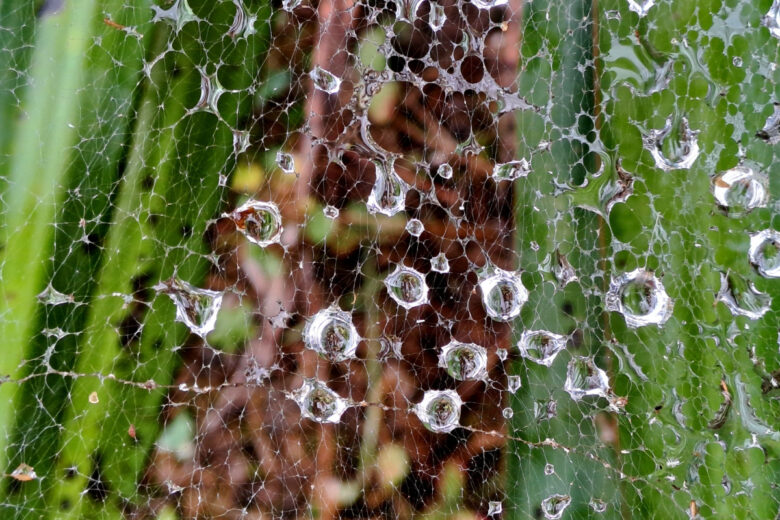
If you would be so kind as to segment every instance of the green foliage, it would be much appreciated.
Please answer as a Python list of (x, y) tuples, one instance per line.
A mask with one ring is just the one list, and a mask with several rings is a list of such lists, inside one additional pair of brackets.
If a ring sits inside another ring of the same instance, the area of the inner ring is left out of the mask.
[[(682, 0), (655, 5), (643, 19), (628, 9), (627, 3), (612, 0), (557, 16), (538, 26), (539, 36), (526, 34), (524, 56), (532, 77), (524, 79), (530, 95), (543, 102), (541, 86), (567, 84), (556, 79), (572, 67), (550, 71), (533, 63), (538, 53), (550, 52), (554, 63), (575, 52), (583, 65), (598, 56), (579, 83), (569, 82), (564, 93), (553, 91), (552, 118), (565, 128), (574, 124), (571, 114), (587, 106), (591, 116), (579, 135), (599, 136), (586, 146), (561, 144), (555, 130), (540, 132), (536, 114), (520, 114), (521, 153), (531, 154), (525, 127), (559, 145), (563, 153), (540, 154), (527, 184), (521, 184), (517, 217), (522, 251), (521, 267), (533, 273), (545, 258), (555, 263), (554, 246), (565, 253), (580, 278), (579, 283), (556, 291), (535, 274), (540, 306), (523, 316), (522, 328), (544, 328), (561, 333), (579, 331), (567, 349), (578, 355), (591, 355), (610, 376), (610, 391), (622, 401), (615, 411), (604, 398), (575, 402), (561, 389), (545, 395), (550, 388), (562, 388), (569, 354), (562, 354), (550, 370), (522, 361), (515, 363), (524, 385), (513, 401), (512, 435), (518, 438), (509, 448), (509, 480), (525, 484), (509, 490), (513, 518), (531, 518), (543, 499), (556, 492), (573, 496), (568, 518), (596, 517), (588, 502), (595, 497), (608, 503), (600, 518), (687, 518), (696, 512), (703, 518), (772, 518), (778, 510), (780, 466), (777, 430), (780, 407), (761, 387), (777, 363), (778, 284), (758, 276), (748, 261), (749, 234), (778, 225), (772, 203), (743, 216), (718, 208), (711, 193), (712, 178), (743, 160), (771, 178), (778, 176), (775, 148), (754, 136), (772, 112), (776, 97), (778, 46), (760, 20), (769, 7), (747, 2), (705, 3)], [(605, 311), (603, 296), (611, 279), (638, 267), (658, 275), (674, 303), (673, 317), (662, 326), (629, 327), (621, 313)], [(660, 169), (642, 139), (662, 128), (671, 117), (673, 129), (661, 147), (669, 157), (684, 151), (673, 146), (681, 140), (679, 121), (686, 118), (702, 152), (690, 168)], [(773, 298), (772, 308), (759, 320), (733, 314), (718, 298), (723, 273), (747, 288), (747, 280)], [(633, 181), (633, 194), (608, 208), (606, 204), (626, 173)], [(557, 195), (544, 189), (546, 170), (574, 189)], [(557, 416), (540, 419), (533, 411), (551, 397), (557, 402)], [(598, 31), (589, 42), (581, 21), (586, 18), (598, 23)], [(581, 83), (597, 77), (595, 104)], [(598, 177), (591, 166), (595, 153), (603, 167)], [(772, 180), (770, 201), (777, 200), (779, 185)], [(586, 184), (574, 173), (569, 179), (563, 169), (585, 173)], [(565, 37), (560, 28), (567, 20), (574, 32)], [(538, 448), (548, 437), (561, 446)], [(572, 160), (572, 164), (554, 164), (555, 157)], [(546, 463), (555, 466), (553, 475), (543, 473)], [(537, 252), (529, 247), (531, 240), (541, 244)], [(530, 7), (527, 12), (533, 21), (538, 14)], [(545, 197), (532, 200), (539, 188)]]

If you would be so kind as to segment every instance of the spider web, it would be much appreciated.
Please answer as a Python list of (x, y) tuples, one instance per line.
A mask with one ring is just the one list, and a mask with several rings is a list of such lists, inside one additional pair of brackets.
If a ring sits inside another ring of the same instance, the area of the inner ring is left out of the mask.
[(0, 411), (0, 512), (3, 518), (263, 519), (270, 518), (776, 518), (780, 513), (780, 337), (780, 188), (777, 181), (780, 9), (777, 2), (434, 0), (127, 1), (47, 2), (1, 4), (0, 185), (2, 208)]

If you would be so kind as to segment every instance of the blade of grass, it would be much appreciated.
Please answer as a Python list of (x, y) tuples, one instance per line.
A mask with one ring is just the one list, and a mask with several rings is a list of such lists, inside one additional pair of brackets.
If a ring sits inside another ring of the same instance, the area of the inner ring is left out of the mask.
[[(777, 349), (778, 285), (753, 273), (746, 259), (750, 233), (778, 224), (771, 206), (741, 217), (721, 214), (710, 192), (711, 177), (739, 163), (738, 142), (745, 147), (745, 156), (768, 175), (777, 167), (777, 152), (754, 136), (772, 111), (777, 79), (760, 72), (778, 59), (778, 44), (760, 24), (762, 14), (754, 3), (743, 2), (730, 5), (684, 0), (656, 5), (642, 21), (621, 2), (603, 1), (602, 13), (620, 11), (602, 27), (602, 50), (606, 47), (604, 96), (606, 119), (600, 135), (606, 147), (635, 178), (634, 196), (614, 208), (608, 222), (623, 250), (611, 259), (613, 276), (640, 266), (653, 270), (675, 302), (674, 316), (662, 327), (627, 328), (619, 313), (609, 315), (616, 342), (626, 348), (647, 379), (641, 383), (622, 376), (617, 391), (628, 398), (627, 414), (620, 417), (620, 434), (625, 452), (622, 469), (627, 475), (642, 477), (638, 482), (623, 481), (622, 489), (627, 509), (649, 517), (686, 518), (697, 512), (702, 518), (769, 518), (777, 513), (778, 446), (780, 403), (762, 394), (761, 383), (767, 367), (777, 367), (780, 361)], [(691, 168), (662, 171), (642, 144), (642, 136), (662, 127), (670, 116), (687, 118), (702, 151)], [(672, 79), (655, 93), (638, 90), (620, 82), (619, 60), (610, 61), (609, 50), (643, 45), (674, 61)], [(721, 274), (728, 271), (751, 281), (774, 298), (773, 308), (758, 320), (735, 316), (717, 300)], [(740, 125), (730, 122), (735, 113), (742, 118)]]
[[(3, 216), (0, 242), (5, 244), (0, 263), (0, 335), (4, 342), (4, 355), (0, 357), (0, 375), (14, 379), (20, 375), (20, 362), (24, 359), (34, 331), (36, 296), (42, 288), (51, 250), (52, 222), (55, 205), (65, 197), (63, 178), (66, 171), (68, 152), (76, 137), (71, 125), (77, 113), (78, 91), (84, 79), (85, 53), (89, 45), (89, 26), (95, 6), (94, 1), (67, 3), (60, 12), (46, 15), (41, 21), (31, 69), (33, 86), (28, 92), (24, 104), (26, 117), (18, 128), (14, 142), (8, 184), (4, 199), (7, 206)], [(0, 386), (0, 468), (7, 473), (8, 444), (15, 421), (14, 407), (18, 384), (6, 382)]]
[[(55, 426), (61, 422), (70, 389), (70, 379), (48, 373), (52, 370), (72, 371), (79, 336), (75, 332), (83, 329), (95, 280), (94, 274), (100, 264), (103, 241), (110, 216), (113, 186), (123, 167), (141, 68), (149, 40), (148, 5), (140, 2), (131, 9), (123, 9), (123, 1), (106, 2), (90, 28), (98, 35), (88, 50), (82, 89), (78, 97), (78, 120), (73, 124), (79, 138), (67, 157), (67, 172), (64, 179), (68, 195), (57, 207), (54, 214), (55, 227), (50, 264), (44, 277), (54, 287), (77, 303), (43, 307), (36, 322), (33, 335), (25, 354), (25, 375), (30, 378), (22, 386), (22, 397), (15, 402), (16, 422), (9, 467), (23, 463), (31, 465), (44, 482), (51, 478), (53, 469), (49, 461), (56, 456), (59, 432)], [(45, 495), (32, 486), (19, 486), (1, 502), (34, 509), (39, 506)], [(135, 28), (133, 34), (103, 22), (109, 15), (114, 23)], [(124, 63), (124, 67), (116, 67), (117, 62)]]
[[(203, 32), (192, 23), (178, 37), (185, 51), (153, 69), (153, 85), (172, 85), (170, 92), (156, 93), (152, 87), (141, 111), (129, 165), (117, 202), (117, 209), (106, 243), (106, 252), (77, 367), (78, 373), (114, 374), (118, 380), (153, 381), (156, 389), (151, 391), (111, 379), (84, 377), (76, 380), (71, 397), (72, 408), (64, 428), (52, 502), (58, 506), (57, 518), (79, 518), (91, 511), (117, 511), (136, 500), (139, 478), (149, 449), (157, 435), (159, 407), (165, 385), (169, 384), (175, 365), (175, 352), (187, 336), (183, 326), (172, 327), (174, 310), (167, 297), (156, 297), (151, 286), (174, 275), (198, 285), (208, 267), (203, 236), (222, 199), (219, 176), (233, 169), (233, 132), (213, 115), (201, 112), (185, 115), (200, 97), (201, 72), (197, 67), (210, 58), (200, 53), (208, 42), (224, 40), (215, 23)], [(252, 77), (267, 47), (267, 24), (263, 24), (236, 52), (230, 40), (220, 59), (223, 64), (238, 66), (240, 73)], [(132, 312), (138, 313), (140, 339), (121, 340), (120, 327)], [(234, 125), (251, 107), (249, 96), (234, 103), (225, 118)], [(134, 302), (128, 306), (119, 294), (134, 294)], [(268, 20), (266, 4), (261, 5), (258, 19)], [(88, 395), (97, 391), (100, 403), (90, 404)], [(103, 494), (95, 493), (94, 480), (100, 480)], [(131, 424), (135, 430), (137, 443), (127, 434)]]
[[(591, 28), (592, 8), (590, 0), (562, 3), (528, 4), (524, 13), (523, 70), (519, 79), (522, 93), (535, 105), (551, 107), (547, 117), (528, 111), (518, 113), (518, 156), (533, 157), (531, 174), (517, 183), (515, 214), (520, 265), (534, 288), (525, 307), (516, 336), (523, 330), (544, 330), (570, 336), (568, 352), (562, 352), (550, 368), (520, 358), (511, 365), (510, 372), (521, 376), (522, 386), (509, 400), (513, 410), (509, 433), (507, 468), (507, 518), (534, 518), (543, 500), (554, 494), (569, 495), (573, 501), (566, 515), (587, 516), (589, 497), (615, 497), (614, 475), (601, 463), (614, 460), (614, 447), (600, 443), (589, 409), (577, 406), (562, 389), (570, 355), (602, 355), (604, 332), (594, 300), (585, 296), (586, 291), (600, 290), (599, 216), (577, 207), (562, 186), (574, 189), (586, 179), (591, 182), (600, 164), (593, 147), (583, 140), (566, 136), (582, 136), (593, 130), (592, 120), (582, 114), (594, 115), (593, 74), (587, 67), (593, 56)], [(564, 286), (552, 273), (561, 253), (575, 270), (579, 280)], [(551, 439), (571, 451), (543, 444), (546, 439)], [(599, 460), (592, 460), (587, 454), (594, 454)]]

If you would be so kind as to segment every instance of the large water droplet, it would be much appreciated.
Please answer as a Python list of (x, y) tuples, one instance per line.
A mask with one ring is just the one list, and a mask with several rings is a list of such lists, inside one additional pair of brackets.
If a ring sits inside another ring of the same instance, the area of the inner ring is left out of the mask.
[(564, 386), (564, 390), (569, 393), (572, 399), (577, 401), (587, 396), (594, 396), (607, 397), (609, 392), (609, 378), (604, 370), (596, 366), (592, 358), (576, 356), (570, 360), (567, 369), (567, 374)]
[(482, 302), (488, 316), (497, 321), (509, 321), (518, 316), (523, 305), (528, 299), (528, 292), (524, 286), (518, 273), (505, 271), (497, 268), (492, 268), (483, 272), (479, 285), (482, 296)]
[(434, 432), (439, 433), (448, 433), (460, 426), (460, 413), (462, 401), (457, 393), (453, 390), (429, 390), (424, 393), (422, 401), (415, 406), (414, 410), (416, 414), (425, 427)]
[(775, 0), (766, 15), (763, 17), (762, 22), (769, 30), (772, 35), (776, 38), (780, 38), (780, 0)]
[(401, 306), (407, 309), (428, 303), (428, 288), (424, 276), (415, 269), (400, 265), (398, 265), (394, 271), (385, 279), (384, 283), (390, 296)]
[(648, 12), (655, 4), (655, 0), (628, 0), (628, 5), (630, 10), (638, 13), (640, 17), (646, 16)]
[(492, 174), (492, 178), (497, 181), (502, 181), (507, 180), (512, 181), (522, 177), (526, 177), (530, 172), (530, 166), (527, 160), (523, 158), (523, 159), (512, 161), (505, 163), (500, 163), (495, 165)]
[(304, 328), (304, 342), (307, 347), (334, 361), (341, 361), (355, 357), (355, 353), (359, 342), (359, 337), (356, 329), (353, 324), (351, 315), (335, 306), (318, 311), (306, 324)]
[(780, 103), (775, 103), (773, 112), (767, 119), (763, 128), (756, 133), (756, 136), (770, 144), (777, 144), (780, 140)]
[(571, 498), (569, 495), (553, 494), (542, 501), (541, 508), (545, 518), (551, 520), (556, 520), (561, 518), (565, 509), (571, 504)]
[(278, 242), (282, 231), (282, 221), (280, 212), (274, 203), (253, 200), (249, 200), (231, 213), (222, 215), (233, 220), (238, 230), (250, 241), (262, 247)]
[(341, 79), (336, 76), (332, 73), (316, 65), (310, 72), (310, 76), (314, 84), (315, 88), (329, 94), (334, 94), (338, 93), (341, 85)]
[(674, 169), (686, 169), (692, 166), (699, 154), (699, 147), (697, 139), (697, 133), (690, 129), (687, 118), (683, 117), (677, 121), (671, 117), (666, 120), (664, 128), (660, 130), (653, 130), (644, 140), (645, 145), (654, 159), (657, 167), (666, 171)]
[(507, 388), (511, 393), (515, 393), (522, 385), (521, 377), (517, 375), (508, 375), (507, 378)]
[(307, 378), (301, 387), (293, 393), (293, 397), (298, 404), (303, 417), (322, 423), (338, 423), (343, 413), (348, 406), (346, 400), (341, 397), (335, 392), (319, 381), (312, 378)]
[(750, 262), (762, 276), (769, 278), (776, 278), (780, 277), (780, 232), (771, 229), (767, 229), (751, 235), (748, 256)]
[(413, 218), (415, 219), (410, 219), (407, 223), (405, 228), (408, 233), (413, 236), (418, 237), (421, 235), (424, 230), (424, 226), (419, 219)]
[(606, 296), (606, 310), (619, 312), (623, 315), (628, 326), (634, 328), (654, 324), (659, 326), (665, 323), (672, 314), (673, 302), (666, 292), (660, 280), (651, 273), (642, 269), (636, 269), (612, 280)]
[(378, 213), (388, 216), (392, 216), (404, 210), (406, 197), (408, 188), (404, 182), (399, 178), (394, 169), (394, 160), (391, 159), (387, 161), (380, 161), (376, 160), (372, 161), (375, 165), (376, 177), (372, 190), (367, 201), (367, 208), (369, 212), (373, 214)]
[(458, 380), (481, 380), (487, 378), (487, 352), (484, 347), (471, 343), (464, 343), (454, 340), (442, 347), (439, 357), (439, 366), (445, 369), (449, 375)]
[(445, 273), (449, 272), (450, 268), (448, 260), (444, 253), (439, 253), (436, 257), (431, 258), (430, 262), (432, 271), (441, 273)]
[(761, 318), (769, 309), (771, 304), (771, 299), (769, 295), (761, 292), (756, 289), (754, 284), (733, 273), (727, 274), (721, 272), (721, 286), (716, 300), (723, 302), (734, 315), (744, 316), (753, 320)]
[(174, 277), (155, 286), (154, 289), (169, 296), (176, 306), (176, 321), (183, 323), (194, 333), (204, 337), (214, 329), (223, 298), (223, 293), (194, 287), (193, 285)]
[(526, 330), (521, 335), (521, 337), (517, 345), (521, 356), (537, 363), (548, 367), (551, 366), (559, 352), (566, 348), (566, 340), (565, 336), (542, 330)]
[(714, 177), (712, 184), (712, 189), (715, 200), (721, 206), (728, 209), (730, 214), (734, 216), (740, 216), (760, 207), (765, 207), (768, 200), (768, 179), (750, 167), (744, 166), (737, 166)]
[(276, 155), (276, 162), (279, 167), (283, 172), (287, 174), (291, 174), (295, 173), (295, 166), (294, 157), (290, 154), (282, 151), (278, 151)]

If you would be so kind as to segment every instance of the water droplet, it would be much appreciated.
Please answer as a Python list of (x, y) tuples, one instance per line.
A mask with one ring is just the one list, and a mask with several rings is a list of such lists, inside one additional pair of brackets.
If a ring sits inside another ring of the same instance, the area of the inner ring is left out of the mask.
[(443, 252), (434, 257), (430, 259), (431, 266), (431, 270), (437, 272), (441, 273), (445, 273), (449, 272), (450, 266), (447, 257)]
[(508, 375), (507, 378), (507, 387), (510, 392), (514, 393), (520, 388), (522, 384), (521, 377), (517, 375)]
[(487, 378), (487, 352), (484, 347), (471, 343), (463, 343), (453, 340), (443, 347), (439, 356), (439, 366), (445, 369), (449, 375), (458, 380), (481, 380)]
[(224, 214), (223, 217), (229, 218), (234, 221), (238, 230), (251, 242), (260, 246), (265, 247), (279, 241), (282, 229), (282, 217), (275, 203), (252, 200), (249, 200), (230, 214)]
[(482, 296), (482, 302), (488, 316), (497, 321), (510, 321), (519, 315), (522, 306), (528, 299), (528, 292), (524, 286), (518, 273), (505, 271), (497, 268), (492, 268), (484, 272), (485, 276), (479, 281), (479, 286)]
[(730, 214), (734, 216), (740, 216), (760, 207), (765, 207), (768, 200), (768, 179), (750, 167), (744, 166), (738, 166), (722, 173), (713, 179), (712, 189), (715, 200), (721, 206), (728, 209)]
[(384, 283), (390, 296), (395, 300), (397, 304), (407, 309), (427, 303), (428, 297), (428, 288), (424, 276), (419, 272), (412, 268), (400, 265), (398, 265), (394, 271), (385, 279)]
[(742, 58), (738, 56), (734, 56), (732, 60), (733, 65), (736, 67), (741, 67), (743, 64), (743, 62)]
[(97, 393), (93, 391), (89, 394), (88, 399), (89, 403), (92, 404), (98, 404), (99, 402), (99, 397)]
[(630, 10), (638, 13), (640, 17), (646, 16), (648, 12), (655, 4), (655, 0), (628, 0), (628, 5)]
[(295, 400), (298, 404), (303, 417), (322, 423), (338, 423), (343, 413), (348, 406), (346, 400), (341, 397), (335, 392), (327, 387), (324, 383), (312, 378), (306, 378), (302, 386), (297, 390), (293, 394)]
[(282, 0), (282, 8), (286, 11), (291, 11), (293, 10), (302, 4), (302, 0)]
[(770, 34), (776, 38), (780, 38), (780, 0), (775, 0), (766, 15), (763, 17), (762, 22), (769, 30)]
[(664, 324), (672, 314), (673, 302), (669, 297), (659, 279), (649, 272), (642, 269), (636, 269), (612, 280), (606, 296), (606, 310), (620, 312), (624, 316), (627, 326), (634, 328), (654, 324), (659, 326)]
[(392, 216), (404, 210), (406, 197), (408, 188), (404, 182), (399, 178), (394, 169), (394, 160), (391, 159), (385, 162), (376, 160), (372, 161), (375, 165), (376, 177), (374, 185), (367, 201), (367, 208), (369, 212), (373, 214), (378, 213), (388, 216)]
[(437, 31), (441, 29), (446, 21), (446, 16), (445, 11), (443, 6), (437, 3), (430, 3), (429, 22), (430, 27), (433, 31)]
[(761, 318), (770, 308), (771, 302), (770, 296), (757, 290), (754, 284), (733, 273), (727, 274), (721, 272), (721, 286), (716, 300), (723, 302), (734, 315), (744, 316), (753, 320)]
[(570, 283), (579, 280), (574, 269), (569, 262), (565, 255), (556, 250), (555, 254), (556, 256), (556, 263), (553, 267), (553, 273), (559, 283), (560, 287), (564, 287)]
[(41, 292), (37, 296), (37, 298), (42, 304), (54, 306), (71, 303), (75, 302), (73, 295), (67, 295), (62, 293), (54, 288), (51, 283)]
[(501, 361), (505, 361), (508, 357), (508, 353), (507, 349), (498, 347), (496, 351), (497, 356)]
[(521, 335), (521, 337), (517, 345), (521, 356), (544, 366), (550, 367), (561, 350), (565, 349), (567, 340), (565, 336), (542, 330), (526, 330)]
[(498, 501), (490, 501), (488, 504), (487, 516), (492, 516), (501, 514), (503, 510), (502, 502)]
[(336, 219), (340, 215), (340, 211), (337, 207), (330, 205), (328, 205), (323, 208), (323, 212), (324, 216), (330, 219)]
[(589, 505), (594, 512), (598, 513), (602, 513), (606, 511), (607, 507), (607, 503), (600, 499), (595, 498), (590, 500)]
[(218, 107), (219, 99), (226, 91), (219, 81), (216, 72), (210, 75), (201, 70), (201, 92), (200, 97), (193, 110), (202, 110), (220, 116)]
[(247, 10), (240, 0), (233, 0), (233, 3), (236, 7), (236, 12), (234, 16), (234, 19), (228, 31), (228, 36), (231, 38), (241, 38), (245, 39), (251, 35), (256, 33), (255, 26), (257, 19), (257, 15), (248, 15)]
[(310, 72), (310, 76), (314, 84), (315, 88), (329, 94), (334, 94), (338, 93), (341, 85), (341, 79), (336, 76), (332, 73), (316, 65)]
[(569, 393), (573, 400), (577, 401), (587, 396), (596, 396), (607, 397), (609, 390), (609, 378), (604, 370), (596, 366), (593, 360), (587, 357), (574, 356), (570, 361), (567, 368), (567, 374), (564, 386), (564, 390)]
[(295, 173), (295, 166), (294, 157), (290, 154), (282, 151), (278, 151), (276, 155), (276, 162), (278, 166), (283, 172), (287, 174), (291, 174)]
[(441, 177), (445, 179), (451, 179), (453, 176), (453, 169), (451, 165), (445, 163), (439, 166), (437, 170), (437, 174)]
[[(250, 133), (248, 130), (244, 130), (234, 129), (232, 132), (232, 136), (233, 150), (235, 155), (237, 156), (243, 153), (248, 150), (251, 144), (250, 139)], [(220, 185), (222, 186), (227, 186), (226, 175), (224, 180)]]
[(359, 342), (359, 337), (356, 329), (353, 324), (351, 315), (335, 306), (318, 311), (306, 324), (304, 328), (304, 342), (307, 347), (334, 361), (341, 361), (355, 357), (355, 353)]
[(214, 329), (223, 298), (223, 293), (194, 287), (193, 285), (174, 277), (155, 286), (154, 289), (169, 296), (176, 306), (176, 321), (183, 323), (194, 333), (204, 337)]
[(472, 0), (473, 4), (480, 9), (489, 9), (493, 7), (503, 6), (508, 4), (508, 0)]
[(546, 464), (544, 470), (544, 474), (548, 476), (554, 474), (555, 470), (554, 465), (550, 464)]
[(774, 111), (767, 119), (763, 128), (756, 133), (756, 136), (770, 144), (777, 144), (780, 140), (780, 103), (774, 103)]
[(169, 8), (165, 9), (152, 4), (153, 15), (152, 22), (164, 21), (167, 22), (176, 29), (176, 33), (180, 31), (187, 22), (200, 21), (188, 4), (186, 0), (176, 0)]
[(556, 520), (561, 518), (565, 509), (571, 504), (571, 497), (567, 495), (553, 494), (542, 501), (541, 508), (545, 518), (551, 520)]
[(654, 130), (644, 139), (645, 145), (654, 159), (657, 167), (665, 171), (676, 169), (686, 169), (692, 166), (699, 154), (699, 147), (697, 139), (697, 132), (690, 129), (687, 118), (683, 117), (677, 122), (671, 117), (666, 120), (664, 128), (660, 130)]
[(429, 390), (424, 393), (422, 401), (415, 406), (414, 411), (425, 427), (434, 432), (439, 433), (448, 433), (461, 425), (459, 424), (462, 401), (457, 393), (453, 390)]
[(780, 277), (780, 232), (769, 229), (750, 235), (750, 244), (748, 254), (750, 263), (755, 267), (759, 274), (767, 278), (776, 278)]
[(415, 219), (410, 219), (407, 223), (405, 228), (407, 232), (413, 236), (418, 237), (421, 235), (424, 230), (424, 226), (419, 219), (413, 218)]
[(557, 401), (553, 400), (539, 400), (534, 402), (533, 407), (534, 419), (538, 422), (545, 420), (549, 420), (557, 416)]
[(530, 172), (530, 166), (527, 160), (523, 158), (519, 160), (502, 163), (495, 165), (492, 174), (492, 178), (498, 182), (506, 180), (512, 181), (522, 177), (526, 177)]
[(33, 467), (25, 463), (21, 463), (18, 467), (11, 472), (10, 477), (18, 481), (22, 482), (26, 482), (34, 480), (38, 478), (38, 477)]
[(502, 414), (505, 419), (510, 419), (513, 417), (514, 413), (511, 407), (506, 407), (502, 410)]

